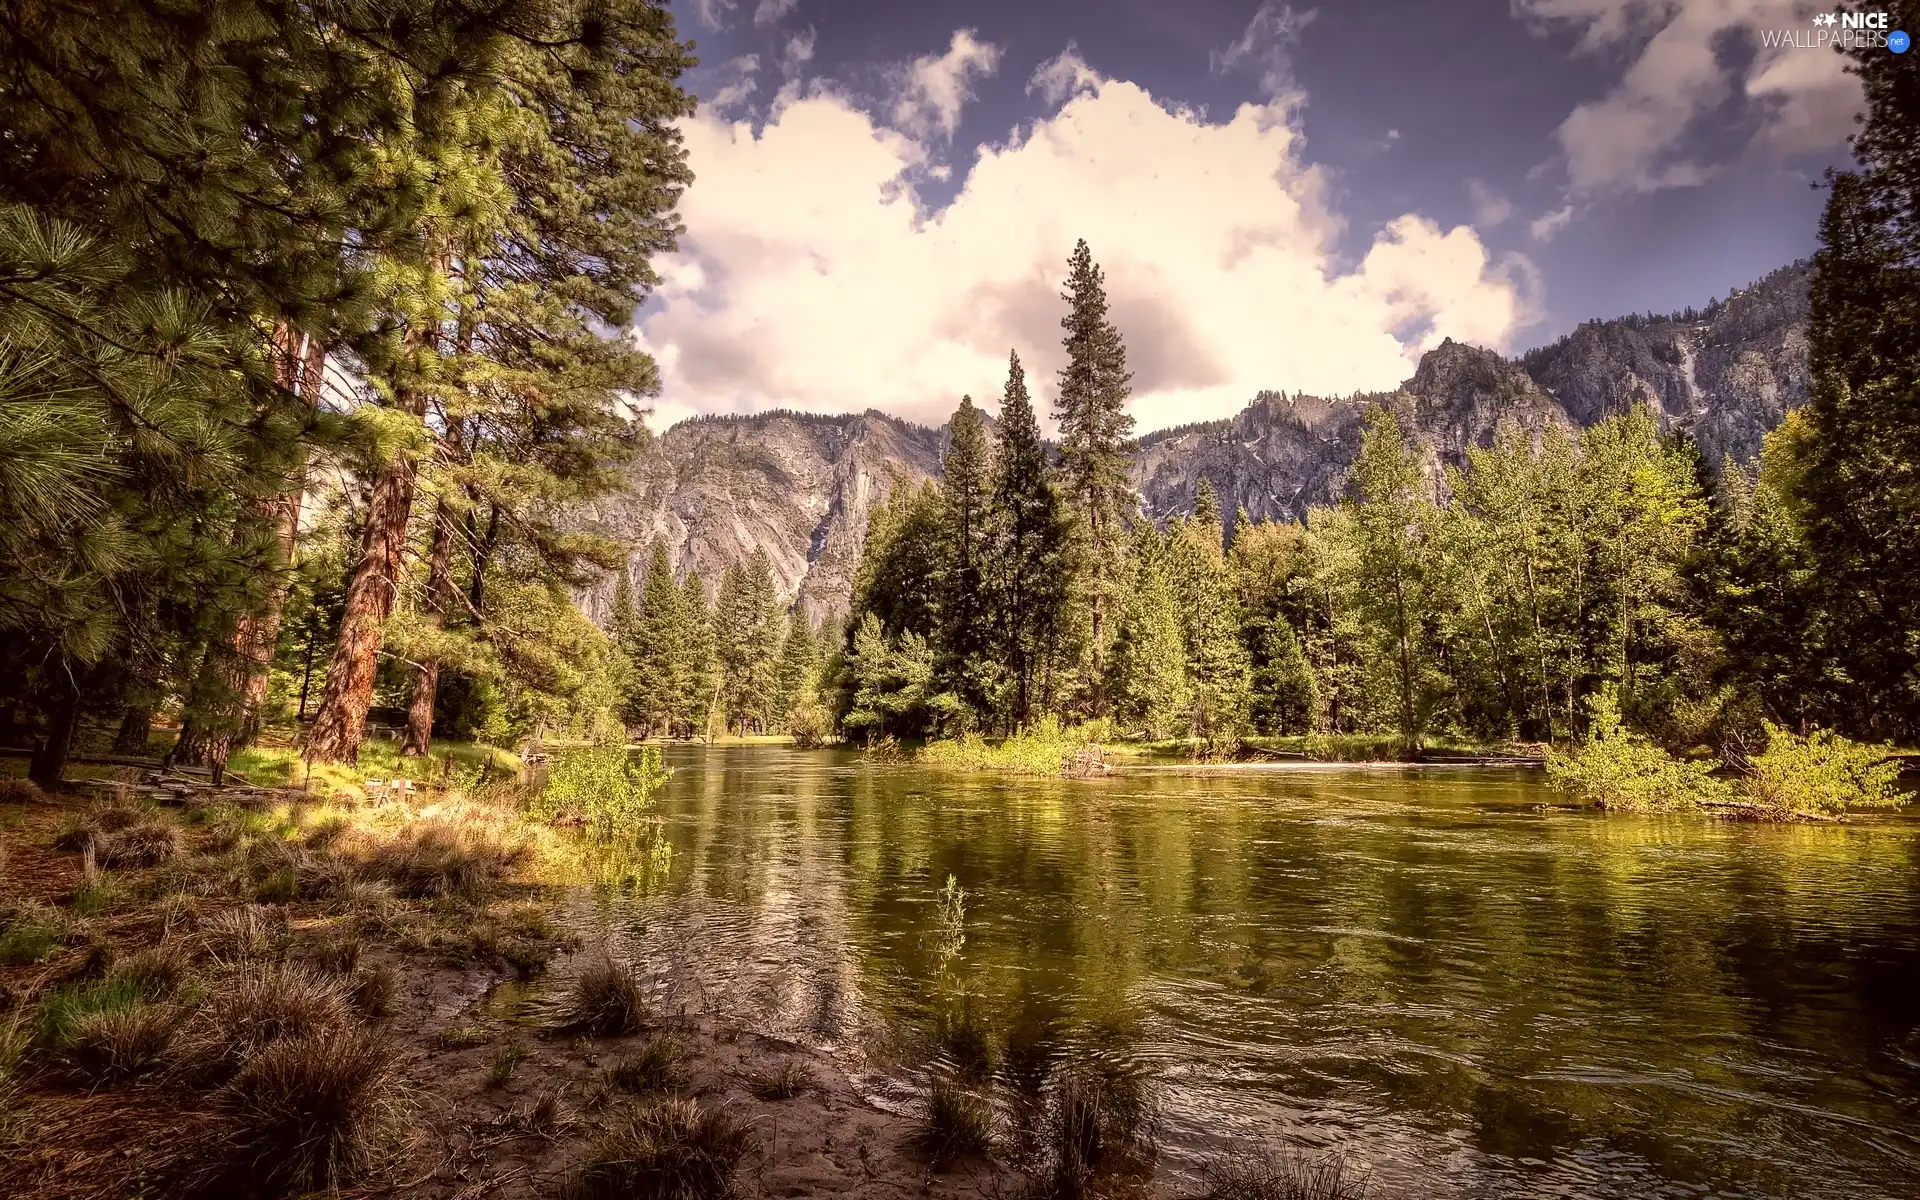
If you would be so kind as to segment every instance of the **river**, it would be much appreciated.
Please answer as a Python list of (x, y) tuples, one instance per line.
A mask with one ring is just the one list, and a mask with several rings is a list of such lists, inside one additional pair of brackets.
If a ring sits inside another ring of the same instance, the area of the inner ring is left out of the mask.
[(1384, 1194), (1422, 1197), (1753, 1197), (1909, 1200), (1920, 1193), (1920, 819), (1882, 815), (1841, 825), (1778, 826), (1567, 811), (1536, 775), (1518, 771), (1335, 768), (1208, 774), (1156, 769), (1085, 782), (996, 778), (866, 764), (854, 755), (745, 747), (669, 750), (676, 772), (657, 802), (670, 859), (619, 895), (576, 893), (574, 917), (642, 959), (675, 997), (840, 1055), (879, 1104), (909, 1104), (930, 1056), (990, 1057), (1003, 1078), (1067, 1052), (1099, 1055), (1153, 1081), (1171, 1175), (1228, 1140), (1265, 1139), (1310, 1151), (1339, 1149), (1368, 1166)]

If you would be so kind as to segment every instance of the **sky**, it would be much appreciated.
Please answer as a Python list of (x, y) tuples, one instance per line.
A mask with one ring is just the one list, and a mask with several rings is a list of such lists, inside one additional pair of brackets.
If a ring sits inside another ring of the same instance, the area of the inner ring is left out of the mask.
[(656, 262), (662, 282), (636, 313), (633, 336), (661, 365), (656, 429), (697, 413), (884, 411), (929, 425), (944, 422), (963, 393), (996, 410), (1011, 351), (1019, 353), (1044, 418), (1062, 361), (1060, 291), (1075, 239), (1088, 240), (1128, 350), (1139, 431), (1232, 415), (1263, 389), (1333, 395), (1395, 387), (1446, 336), (1512, 353), (1550, 341), (1586, 319), (1699, 305), (1812, 252), (1824, 168), (1845, 163), (1860, 90), (1831, 49), (1766, 47), (1765, 31), (1809, 29), (1822, 0), (1347, 0), (1315, 6), (1233, 0), (671, 0), (676, 20), (701, 62), (683, 81), (700, 103), (682, 129), (695, 181), (682, 200), (680, 250)]

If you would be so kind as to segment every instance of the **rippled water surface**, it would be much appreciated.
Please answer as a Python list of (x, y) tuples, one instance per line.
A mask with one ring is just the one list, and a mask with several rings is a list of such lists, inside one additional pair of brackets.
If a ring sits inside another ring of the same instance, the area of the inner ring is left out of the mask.
[[(1533, 776), (1487, 771), (1308, 770), (1212, 775), (1154, 771), (1089, 782), (1006, 780), (867, 765), (852, 756), (747, 748), (669, 753), (677, 772), (659, 803), (672, 863), (626, 897), (578, 896), (579, 915), (676, 970), (697, 1003), (835, 1050), (866, 1069), (877, 1098), (909, 1095), (924, 1056), (980, 1032), (1004, 1071), (1075, 1049), (1135, 1064), (1158, 1082), (1172, 1169), (1222, 1138), (1263, 1135), (1351, 1152), (1392, 1192), (1420, 1196), (1915, 1198), (1920, 1183), (1920, 820), (1885, 816), (1841, 826), (1778, 827), (1542, 810), (1553, 799)], [(959, 908), (939, 898), (949, 875), (965, 893)]]

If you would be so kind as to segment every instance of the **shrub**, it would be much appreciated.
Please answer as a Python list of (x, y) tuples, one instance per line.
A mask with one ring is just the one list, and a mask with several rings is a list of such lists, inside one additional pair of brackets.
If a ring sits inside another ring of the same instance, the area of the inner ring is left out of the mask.
[(637, 1051), (623, 1057), (608, 1070), (608, 1082), (620, 1090), (637, 1094), (671, 1092), (680, 1086), (683, 1076), (681, 1048), (670, 1037), (660, 1036), (649, 1041)]
[(1104, 770), (1104, 741), (1112, 736), (1111, 725), (1105, 721), (1064, 728), (1055, 716), (1048, 715), (997, 744), (991, 744), (977, 734), (931, 742), (920, 751), (921, 761), (945, 769), (1045, 776), (1097, 774)]
[(1765, 750), (1748, 760), (1749, 775), (1739, 783), (1742, 794), (1766, 813), (1775, 817), (1835, 816), (1851, 808), (1893, 807), (1907, 802), (1908, 797), (1896, 788), (1899, 764), (1888, 760), (1887, 748), (1857, 743), (1825, 730), (1803, 737), (1764, 721), (1768, 742)]
[(1345, 1156), (1337, 1153), (1313, 1161), (1287, 1153), (1237, 1151), (1227, 1154), (1205, 1164), (1198, 1173), (1203, 1190), (1190, 1200), (1365, 1200), (1370, 1194), (1370, 1181), (1364, 1172), (1353, 1170)]
[(568, 1200), (627, 1200), (631, 1197), (657, 1197), (663, 1200), (722, 1200), (733, 1195), (740, 1163), (755, 1145), (751, 1132), (723, 1111), (707, 1109), (690, 1100), (659, 1099), (618, 1114), (589, 1148), (584, 1161), (567, 1176), (560, 1193)]
[(1687, 811), (1705, 803), (1730, 799), (1731, 790), (1726, 783), (1713, 777), (1714, 764), (1681, 760), (1624, 727), (1614, 692), (1610, 687), (1589, 698), (1590, 725), (1586, 739), (1569, 755), (1549, 748), (1546, 763), (1550, 781), (1556, 788), (1580, 796), (1608, 810), (1639, 812)]
[(225, 1129), (226, 1153), (220, 1174), (226, 1179), (268, 1194), (293, 1194), (335, 1187), (368, 1164), (397, 1107), (394, 1100), (394, 1051), (384, 1040), (357, 1028), (336, 1028), (279, 1041), (261, 1050), (222, 1092), (217, 1101)]
[(830, 714), (819, 704), (809, 697), (797, 704), (787, 718), (786, 728), (794, 746), (801, 749), (818, 749), (828, 744), (832, 737), (832, 722)]
[(639, 984), (630, 969), (605, 958), (587, 967), (575, 980), (560, 1030), (604, 1037), (623, 1036), (638, 1032), (645, 1022), (645, 1001)]
[(596, 746), (567, 751), (553, 761), (545, 788), (528, 805), (529, 814), (543, 820), (561, 820), (584, 824), (595, 836), (609, 836), (633, 828), (645, 817), (654, 793), (671, 775), (671, 770), (663, 766), (659, 750), (649, 745), (630, 751), (621, 746)]
[(988, 1099), (941, 1072), (930, 1080), (925, 1117), (918, 1141), (936, 1166), (944, 1165), (966, 1158), (986, 1155), (991, 1148), (995, 1114)]

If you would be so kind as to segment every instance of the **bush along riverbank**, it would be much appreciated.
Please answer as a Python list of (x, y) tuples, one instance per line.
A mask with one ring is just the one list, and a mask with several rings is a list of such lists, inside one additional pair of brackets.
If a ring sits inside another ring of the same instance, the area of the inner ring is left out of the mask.
[[(37, 1200), (138, 1195), (279, 1197), (338, 1190), (357, 1196), (642, 1197), (976, 1195), (982, 1185), (1030, 1198), (1104, 1195), (1357, 1196), (1358, 1190), (1272, 1191), (1260, 1179), (1309, 1177), (1322, 1168), (1244, 1154), (1202, 1179), (1153, 1184), (1151, 1135), (1138, 1096), (1062, 1064), (1020, 1110), (990, 1101), (981, 1077), (933, 1078), (917, 1113), (884, 1112), (867, 1102), (832, 1058), (706, 1015), (670, 1009), (644, 985), (645, 966), (581, 939), (554, 919), (555, 884), (618, 885), (672, 863), (644, 810), (665, 773), (655, 753), (602, 748), (560, 754), (544, 790), (509, 782), (483, 789), (273, 794), (261, 788), (197, 789), (182, 802), (159, 803), (103, 780), (92, 795), (46, 793), (19, 779), (0, 786), (0, 1194)], [(529, 1017), (490, 1000), (502, 983), (542, 976), (552, 1003)]]
[(1863, 745), (1823, 730), (1804, 736), (1765, 722), (1766, 745), (1750, 755), (1730, 755), (1721, 761), (1682, 760), (1624, 726), (1613, 693), (1604, 690), (1591, 698), (1589, 734), (1569, 752), (1548, 751), (1547, 768), (1554, 786), (1605, 809), (1632, 812), (1709, 812), (1724, 816), (1773, 821), (1838, 820), (1851, 811), (1898, 807), (1912, 798), (1897, 786), (1901, 766), (1886, 747)]

